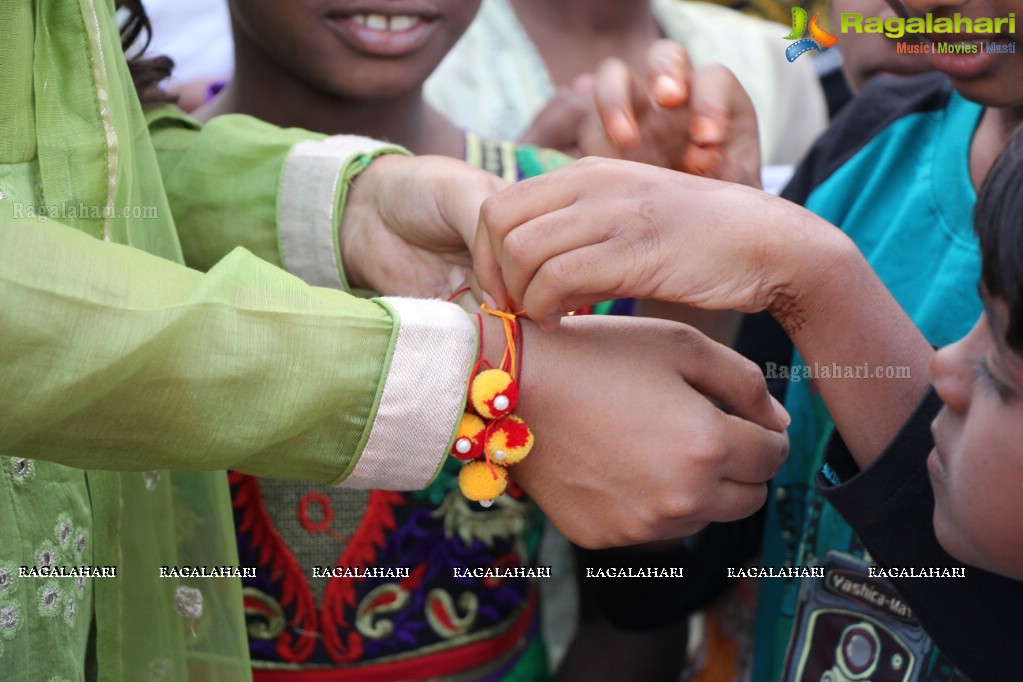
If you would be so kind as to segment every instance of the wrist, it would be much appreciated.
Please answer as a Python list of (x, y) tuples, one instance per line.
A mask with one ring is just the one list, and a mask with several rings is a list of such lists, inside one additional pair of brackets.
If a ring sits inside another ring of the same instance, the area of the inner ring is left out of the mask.
[(379, 223), (379, 213), (376, 204), (378, 186), (386, 178), (391, 166), (409, 153), (398, 147), (374, 142), (375, 147), (368, 151), (354, 154), (349, 157), (341, 173), (342, 178), (338, 199), (338, 218), (335, 236), (335, 243), (343, 279), (349, 288), (369, 288), (361, 267), (363, 260), (359, 252), (367, 243), (362, 231), (368, 226)]
[(776, 258), (765, 267), (766, 272), (773, 273), (767, 310), (793, 340), (831, 308), (836, 296), (841, 296), (857, 273), (862, 271), (865, 263), (857, 247), (845, 234), (825, 221), (800, 209), (800, 218), (795, 229), (785, 235), (784, 240), (773, 249)]

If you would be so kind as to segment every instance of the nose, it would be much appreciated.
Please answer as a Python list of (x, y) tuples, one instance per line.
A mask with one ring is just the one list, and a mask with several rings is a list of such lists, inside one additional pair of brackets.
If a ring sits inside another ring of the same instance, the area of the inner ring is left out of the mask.
[(968, 408), (974, 381), (974, 363), (981, 358), (984, 352), (983, 338), (987, 330), (986, 318), (983, 314), (968, 334), (960, 340), (941, 349), (932, 356), (929, 366), (930, 379), (939, 396), (951, 410), (964, 414)]

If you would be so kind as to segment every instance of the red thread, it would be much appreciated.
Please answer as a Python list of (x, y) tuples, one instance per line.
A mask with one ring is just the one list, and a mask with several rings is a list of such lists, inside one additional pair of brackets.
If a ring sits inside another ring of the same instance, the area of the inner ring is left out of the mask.
[[(329, 498), (321, 492), (313, 491), (302, 497), (299, 501), (298, 517), (301, 524), (309, 533), (322, 533), (328, 530), (333, 519), (334, 512)], [(321, 510), (322, 518), (319, 522), (313, 521), (309, 515), (309, 504), (318, 504)]]
[(457, 298), (463, 294), (472, 290), (470, 286), (465, 286), (454, 293), (445, 300), (448, 302), (453, 302)]

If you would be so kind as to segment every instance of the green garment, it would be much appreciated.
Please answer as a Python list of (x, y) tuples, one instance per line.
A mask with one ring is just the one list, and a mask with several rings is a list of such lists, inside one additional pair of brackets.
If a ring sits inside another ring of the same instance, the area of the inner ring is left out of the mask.
[[(159, 578), (159, 566), (235, 565), (237, 561), (224, 467), (279, 478), (335, 482), (350, 473), (369, 434), (397, 335), (396, 315), (386, 304), (309, 286), (247, 252), (235, 249), (206, 274), (187, 268), (146, 125), (119, 44), (112, 0), (12, 0), (0, 4), (0, 248), (0, 517), (0, 675), (6, 680), (249, 680), (240, 586), (235, 579), (196, 580)], [(195, 247), (212, 262), (230, 251), (229, 226), (275, 209), (276, 193), (247, 196), (227, 168), (211, 189), (235, 198), (238, 214), (224, 217), (225, 238)], [(19, 577), (19, 566), (116, 566), (116, 578)], [(280, 132), (277, 147), (266, 145), (256, 152), (279, 159), (298, 133)], [(167, 472), (186, 468), (207, 473)]]

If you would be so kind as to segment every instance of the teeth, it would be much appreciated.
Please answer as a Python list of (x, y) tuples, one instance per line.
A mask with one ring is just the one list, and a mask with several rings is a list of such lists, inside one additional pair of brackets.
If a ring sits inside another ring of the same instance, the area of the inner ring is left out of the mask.
[(409, 30), (418, 23), (418, 18), (413, 16), (399, 15), (390, 17), (389, 29), (393, 31), (402, 31)]
[(383, 31), (403, 31), (408, 30), (417, 25), (420, 21), (419, 17), (407, 15), (400, 15), (390, 16), (378, 14), (357, 14), (350, 17), (351, 21), (357, 25), (364, 26), (371, 29)]

